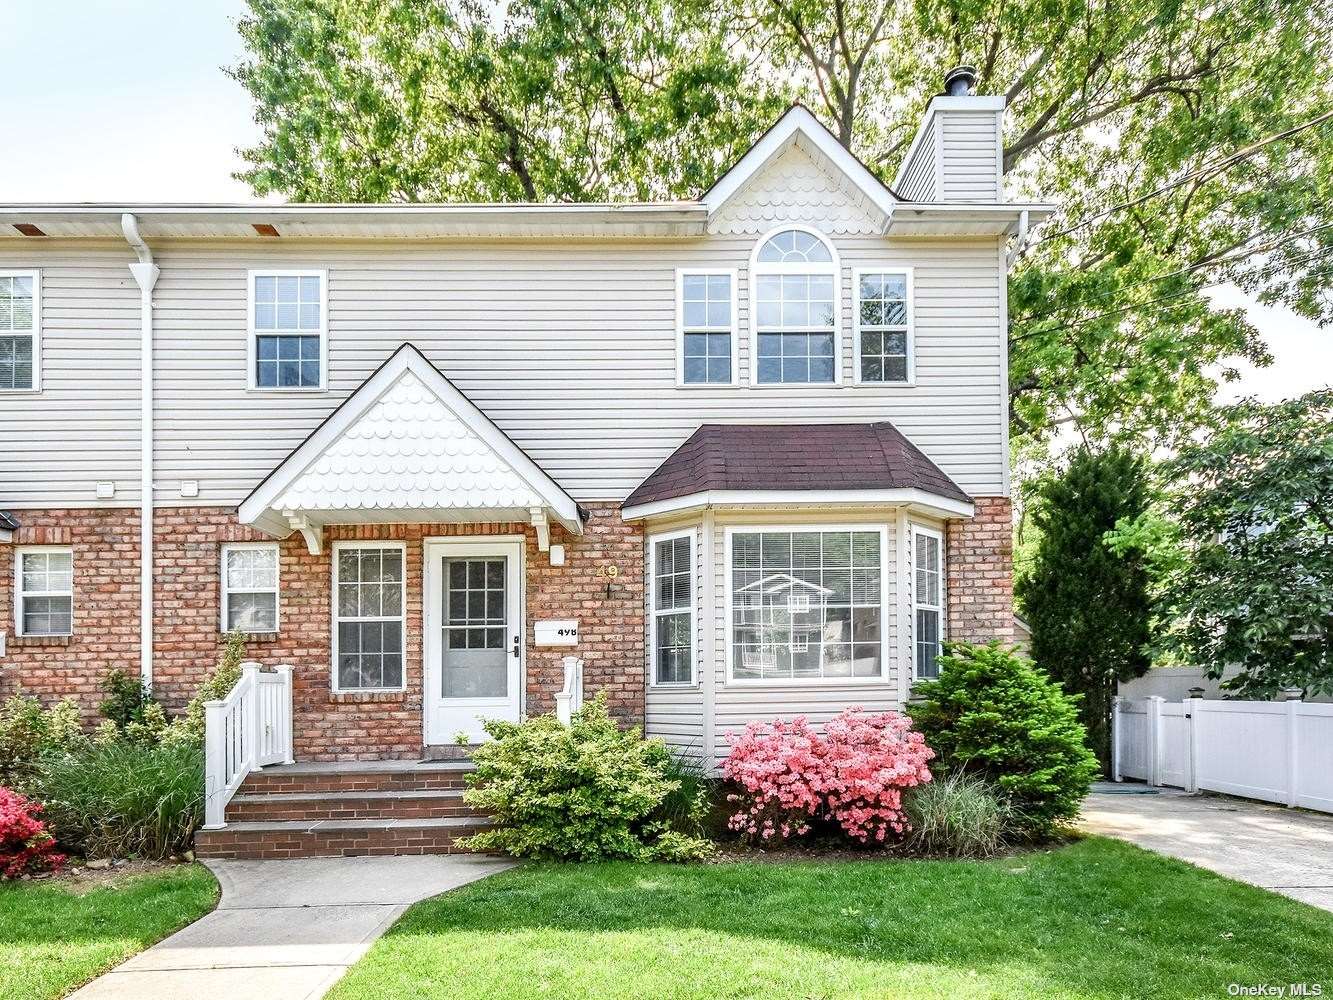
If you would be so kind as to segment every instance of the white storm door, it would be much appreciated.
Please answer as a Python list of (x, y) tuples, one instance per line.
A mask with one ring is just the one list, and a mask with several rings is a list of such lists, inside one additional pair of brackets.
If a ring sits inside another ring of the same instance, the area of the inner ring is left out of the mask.
[(521, 711), (523, 642), (523, 543), (522, 539), (451, 539), (426, 541), (425, 548), (425, 731), (427, 745), (453, 744), (461, 733), (474, 743), (485, 739), (481, 721), (491, 718), (518, 721)]

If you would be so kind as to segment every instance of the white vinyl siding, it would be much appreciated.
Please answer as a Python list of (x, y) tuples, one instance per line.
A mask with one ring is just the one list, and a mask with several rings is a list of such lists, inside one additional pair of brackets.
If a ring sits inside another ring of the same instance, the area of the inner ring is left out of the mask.
[(32, 392), (40, 389), (40, 323), (41, 305), (40, 273), (36, 271), (0, 271), (0, 392)]
[(902, 198), (915, 202), (929, 202), (937, 200), (939, 171), (937, 159), (937, 145), (938, 127), (928, 128), (914, 149), (910, 150), (911, 160), (906, 164), (896, 188)]
[(914, 355), (912, 331), (912, 277), (910, 268), (896, 271), (857, 270), (852, 277), (857, 299), (854, 312), (855, 334), (855, 369), (857, 382), (871, 384), (912, 384)]
[(15, 563), (15, 613), (16, 631), (21, 636), (65, 636), (73, 633), (73, 551), (70, 547), (40, 546), (17, 549)]
[(913, 670), (916, 679), (933, 679), (938, 677), (938, 659), (944, 632), (944, 540), (940, 532), (917, 525), (911, 525), (912, 538)]
[(938, 154), (941, 158), (942, 201), (995, 203), (1001, 199), (1001, 150), (1000, 115), (994, 112), (950, 110), (940, 113), (940, 133), (942, 141)]
[(236, 631), (255, 634), (274, 633), (278, 632), (279, 582), (279, 551), (277, 543), (230, 543), (223, 546), (221, 561), (221, 627), (224, 632)]
[[(747, 235), (684, 240), (592, 241), (296, 241), (280, 246), (159, 239), (153, 247), (162, 272), (155, 291), (156, 365), (156, 474), (159, 504), (236, 505), (403, 341), (411, 341), (539, 465), (581, 502), (623, 499), (703, 422), (891, 421), (971, 495), (1002, 494), (1004, 470), (1000, 259), (996, 240), (891, 240), (869, 236), (833, 236), (840, 260), (840, 327), (852, 330), (852, 269), (914, 269), (916, 386), (768, 386), (758, 393), (722, 386), (677, 387), (676, 270), (737, 268), (739, 382), (748, 382), (750, 287), (745, 265), (756, 243)], [(137, 503), (139, 294), (127, 272), (128, 248), (66, 240), (24, 241), (23, 248), (0, 246), (0, 266), (41, 266), (43, 386), (41, 395), (0, 401), (0, 432), (13, 459), (0, 465), (0, 495), (14, 508), (90, 505), (97, 481), (115, 483), (114, 506)], [(328, 392), (247, 392), (247, 271), (328, 267)], [(840, 367), (854, 371), (852, 337), (841, 345)], [(181, 497), (181, 481), (199, 481), (199, 497)]]
[(397, 542), (335, 542), (333, 550), (333, 624), (332, 637), (333, 687), (335, 692), (404, 690), (405, 682), (406, 546)]

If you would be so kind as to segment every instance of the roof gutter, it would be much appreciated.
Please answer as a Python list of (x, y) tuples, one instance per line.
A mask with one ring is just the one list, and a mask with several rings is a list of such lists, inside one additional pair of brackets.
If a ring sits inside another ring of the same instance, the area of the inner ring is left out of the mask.
[(141, 395), (140, 416), (141, 428), (140, 487), (140, 671), (143, 684), (151, 690), (153, 679), (153, 530), (154, 508), (153, 467), (153, 308), (152, 293), (161, 270), (154, 262), (151, 250), (140, 236), (137, 217), (129, 212), (121, 215), (121, 231), (136, 255), (138, 261), (129, 265), (129, 270), (140, 290), (141, 328)]

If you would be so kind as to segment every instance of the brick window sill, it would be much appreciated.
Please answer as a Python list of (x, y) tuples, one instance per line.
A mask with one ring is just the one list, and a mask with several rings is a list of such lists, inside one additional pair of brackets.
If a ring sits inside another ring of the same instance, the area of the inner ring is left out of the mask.
[[(280, 637), (280, 633), (275, 632), (273, 633), (243, 633), (244, 640), (247, 645), (256, 644), (269, 644), (277, 642)], [(220, 638), (224, 640), (229, 633), (223, 632), (219, 632)]]
[(407, 691), (386, 691), (382, 692), (362, 691), (360, 692), (329, 692), (328, 699), (329, 704), (388, 703), (400, 703), (407, 700)]
[(8, 644), (12, 647), (65, 647), (70, 645), (74, 637), (69, 635), (61, 636), (23, 636), (15, 635), (8, 638)]

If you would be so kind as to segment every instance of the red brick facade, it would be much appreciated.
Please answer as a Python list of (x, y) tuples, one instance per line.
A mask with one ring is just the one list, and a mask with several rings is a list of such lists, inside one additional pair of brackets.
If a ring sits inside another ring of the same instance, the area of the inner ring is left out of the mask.
[[(327, 529), (323, 555), (310, 555), (299, 533), (280, 543), (280, 621), (277, 635), (252, 637), (247, 656), (266, 664), (291, 663), (294, 668), (295, 737), (297, 759), (416, 757), (422, 749), (422, 540), (439, 536), (522, 534), (526, 539), (526, 696), (528, 713), (548, 712), (563, 681), (561, 658), (572, 650), (532, 646), (532, 624), (535, 619), (578, 617), (586, 693), (606, 690), (618, 717), (641, 723), (644, 712), (644, 552), (642, 528), (622, 522), (616, 504), (593, 505), (584, 536), (575, 538), (553, 526), (552, 541), (566, 545), (565, 566), (552, 567), (529, 524), (466, 525), (426, 524), (344, 526)], [(0, 545), (0, 627), (8, 636), (8, 651), (0, 661), (0, 696), (22, 690), (49, 699), (73, 695), (94, 718), (102, 679), (114, 667), (133, 673), (138, 670), (138, 513), (136, 509), (21, 511), (16, 544), (66, 544), (74, 547), (75, 635), (67, 638), (16, 638), (13, 617), (14, 545)], [(236, 522), (234, 510), (174, 507), (156, 512), (154, 691), (170, 711), (179, 711), (214, 665), (220, 649), (220, 556), (223, 543), (264, 538)], [(331, 542), (342, 540), (402, 540), (407, 546), (405, 692), (334, 694), (330, 685)], [(1007, 497), (982, 497), (974, 520), (949, 522), (947, 537), (948, 626), (950, 638), (978, 641), (1013, 638), (1011, 508)]]
[(994, 639), (1012, 643), (1014, 637), (1013, 610), (1012, 505), (1008, 497), (975, 497), (975, 517), (969, 520), (952, 520), (948, 522), (946, 564), (947, 570), (948, 638), (959, 641), (984, 642)]

